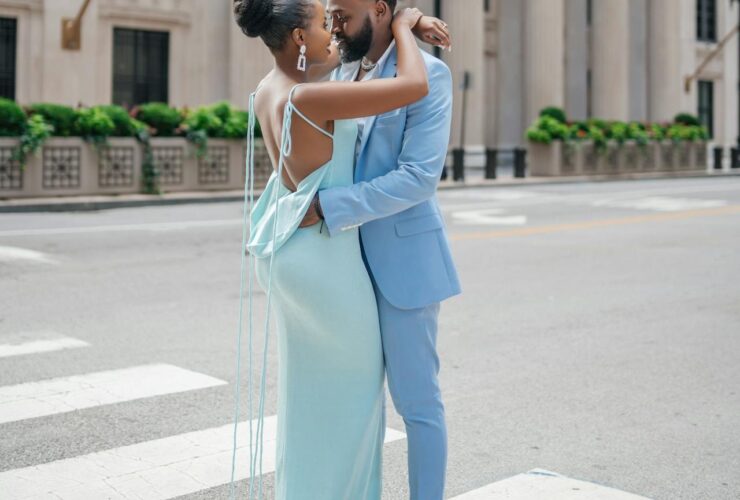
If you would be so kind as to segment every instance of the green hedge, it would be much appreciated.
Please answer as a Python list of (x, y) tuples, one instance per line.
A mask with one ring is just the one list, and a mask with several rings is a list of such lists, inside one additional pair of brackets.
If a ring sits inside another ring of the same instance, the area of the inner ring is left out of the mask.
[(26, 111), (29, 117), (38, 115), (42, 117), (46, 123), (54, 127), (54, 135), (62, 137), (67, 137), (80, 135), (77, 127), (78, 111), (69, 106), (49, 103), (33, 104), (27, 107)]
[[(99, 140), (109, 137), (138, 137), (143, 133), (158, 137), (183, 137), (205, 141), (209, 138), (246, 139), (248, 122), (248, 113), (233, 106), (225, 101), (192, 109), (178, 109), (163, 103), (149, 103), (138, 106), (129, 111), (117, 105), (106, 105), (78, 108), (52, 103), (36, 103), (23, 108), (13, 101), (0, 98), (0, 136), (21, 137), (28, 128), (28, 120), (32, 117), (38, 116), (43, 122), (52, 127), (54, 136), (69, 137), (76, 136)], [(261, 132), (257, 123), (255, 131), (257, 137), (261, 137)]]
[(13, 101), (4, 98), (0, 98), (0, 136), (7, 137), (19, 136), (23, 134), (26, 126), (26, 122), (27, 118), (21, 107), (19, 106)]
[(612, 140), (621, 144), (627, 141), (635, 141), (640, 144), (645, 144), (651, 141), (661, 141), (667, 139), (674, 141), (701, 141), (710, 139), (706, 127), (699, 124), (699, 120), (692, 115), (685, 113), (677, 114), (673, 123), (654, 123), (609, 121), (593, 118), (588, 120), (569, 122), (561, 109), (553, 107), (543, 108), (537, 120), (525, 131), (525, 137), (532, 142), (548, 144), (555, 140), (566, 142), (575, 142), (585, 140), (589, 140), (601, 146), (605, 145), (607, 141)]

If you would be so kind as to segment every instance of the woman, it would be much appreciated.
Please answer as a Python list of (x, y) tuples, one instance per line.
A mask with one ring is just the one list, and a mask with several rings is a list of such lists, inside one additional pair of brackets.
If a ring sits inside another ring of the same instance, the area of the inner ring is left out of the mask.
[[(361, 255), (357, 228), (332, 237), (318, 225), (298, 227), (317, 190), (352, 183), (357, 127), (354, 118), (380, 114), (416, 102), (428, 93), (426, 69), (411, 31), (423, 15), (416, 9), (404, 9), (394, 17), (383, 1), (378, 12), (391, 20), (398, 53), (397, 78), (359, 82), (330, 82), (308, 83), (312, 77), (323, 76), (336, 62), (324, 8), (319, 0), (235, 0), (234, 9), (239, 26), (250, 37), (260, 36), (275, 57), (275, 67), (250, 97), (250, 134), (253, 138), (255, 114), (259, 120), (265, 144), (276, 170), (253, 209), (250, 196), (251, 229), (248, 247), (250, 258), (250, 299), (252, 258), (260, 286), (267, 292), (267, 316), (273, 305), (277, 313), (279, 370), (278, 375), (278, 414), (275, 497), (280, 500), (378, 500), (381, 496), (381, 465), (385, 426), (383, 410), (383, 358), (375, 295)], [(254, 462), (250, 459), (252, 479), (262, 471), (255, 469), (263, 430), (265, 371), (264, 356)], [(433, 31), (441, 42), (445, 35), (437, 23), (422, 36), (429, 40)], [(250, 167), (253, 171), (253, 139), (249, 147)], [(265, 356), (270, 331), (265, 327)]]

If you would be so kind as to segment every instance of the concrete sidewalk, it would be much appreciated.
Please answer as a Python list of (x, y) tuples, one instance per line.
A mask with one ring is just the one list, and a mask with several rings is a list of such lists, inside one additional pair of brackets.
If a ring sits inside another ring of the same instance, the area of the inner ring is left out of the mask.
[[(228, 191), (208, 191), (168, 193), (160, 195), (133, 194), (119, 195), (67, 196), (14, 199), (0, 199), (0, 213), (88, 211), (125, 207), (224, 202), (240, 201), (244, 199), (244, 190), (232, 190)], [(522, 178), (504, 177), (496, 180), (476, 179), (459, 182), (448, 180), (440, 182), (439, 189), (443, 190), (476, 187), (508, 187), (574, 183), (675, 178), (707, 178), (740, 176), (740, 170), (733, 171), (637, 173), (614, 175), (547, 177), (532, 177)]]

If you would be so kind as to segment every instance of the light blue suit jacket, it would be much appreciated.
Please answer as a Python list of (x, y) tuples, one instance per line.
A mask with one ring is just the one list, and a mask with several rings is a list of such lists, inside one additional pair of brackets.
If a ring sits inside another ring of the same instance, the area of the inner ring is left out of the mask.
[[(368, 119), (356, 166), (353, 185), (330, 188), (319, 192), (321, 206), (330, 235), (360, 226), (361, 239), (370, 270), (383, 296), (394, 306), (401, 309), (412, 309), (424, 307), (460, 293), (460, 284), (450, 251), (444, 223), (435, 195), (447, 154), (450, 133), (452, 106), (452, 78), (448, 67), (440, 60), (422, 51), (429, 80), (429, 93), (425, 98), (408, 106)], [(396, 76), (397, 50), (393, 48), (382, 70), (381, 79)]]

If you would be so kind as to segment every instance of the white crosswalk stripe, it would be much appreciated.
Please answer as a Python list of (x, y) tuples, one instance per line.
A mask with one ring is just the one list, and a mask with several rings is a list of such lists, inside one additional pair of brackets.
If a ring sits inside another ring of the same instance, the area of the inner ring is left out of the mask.
[(529, 472), (517, 475), (455, 497), (450, 500), (612, 500), (651, 500), (646, 497), (636, 495), (605, 486), (569, 478), (555, 473), (540, 469), (534, 469)]
[(506, 215), (505, 209), (493, 208), (492, 209), (476, 210), (458, 211), (452, 213), (453, 220), (458, 224), (475, 225), (505, 225), (509, 226), (520, 225), (525, 225), (528, 218), (524, 215)]
[(612, 199), (596, 200), (592, 202), (592, 206), (600, 206), (622, 208), (629, 208), (641, 210), (651, 210), (661, 212), (667, 212), (711, 208), (725, 206), (728, 204), (726, 200), (710, 200), (691, 198), (686, 198), (658, 196), (633, 199)]
[(56, 351), (66, 349), (85, 347), (89, 346), (88, 343), (78, 339), (59, 335), (53, 332), (25, 332), (23, 333), (0, 337), (0, 358), (22, 355)]
[(170, 365), (162, 364), (151, 364), (119, 369), (0, 387), (0, 424), (38, 417), (46, 416), (108, 404), (130, 401), (155, 396), (182, 392), (223, 385), (227, 382), (212, 377)]
[[(162, 500), (192, 493), (228, 483), (230, 478), (233, 435), (233, 423), (218, 427), (192, 432), (62, 460), (0, 473), (0, 491), (3, 499), (24, 500), (52, 499), (56, 500), (119, 499)], [(277, 417), (265, 417), (264, 436), (263, 475), (275, 471)], [(236, 480), (249, 478), (249, 422), (241, 422), (237, 436), (237, 457)], [(386, 431), (385, 443), (404, 439), (406, 435), (389, 427)]]
[(47, 264), (56, 264), (57, 261), (49, 257), (44, 253), (33, 250), (23, 248), (6, 246), (0, 246), (0, 262), (17, 261), (26, 261)]

